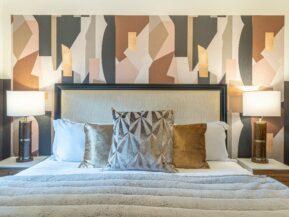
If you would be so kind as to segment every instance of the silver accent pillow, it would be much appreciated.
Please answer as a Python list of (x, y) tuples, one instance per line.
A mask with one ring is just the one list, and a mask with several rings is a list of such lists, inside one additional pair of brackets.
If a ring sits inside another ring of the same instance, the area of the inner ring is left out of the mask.
[(113, 109), (112, 108), (113, 124), (113, 133), (112, 144), (108, 160), (108, 170), (142, 170), (151, 171), (174, 172), (176, 171), (173, 166), (172, 161), (172, 151), (173, 145), (172, 136), (172, 132), (174, 121), (174, 114), (172, 110), (152, 111), (130, 112), (119, 112)]
[(84, 125), (85, 139), (85, 145), (84, 158), (80, 165), (79, 164), (79, 168), (102, 168), (106, 166), (108, 157), (109, 154), (112, 141), (113, 127), (113, 125), (88, 124), (88, 123)]

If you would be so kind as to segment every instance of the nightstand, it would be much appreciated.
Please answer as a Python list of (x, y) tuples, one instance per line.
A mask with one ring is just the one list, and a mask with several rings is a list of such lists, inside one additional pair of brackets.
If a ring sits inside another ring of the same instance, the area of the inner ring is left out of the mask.
[(273, 178), (286, 185), (289, 186), (289, 166), (286, 165), (273, 159), (269, 159), (269, 163), (267, 164), (261, 164), (252, 162), (251, 159), (247, 158), (238, 158), (238, 163), (244, 168), (251, 172), (255, 175), (266, 175)]
[(27, 169), (39, 163), (48, 157), (49, 156), (36, 156), (38, 157), (34, 157), (34, 160), (29, 162), (22, 162), (20, 163), (16, 162), (16, 158), (18, 157), (10, 157), (0, 161), (0, 176), (4, 176), (13, 175), (18, 173), (23, 170)]

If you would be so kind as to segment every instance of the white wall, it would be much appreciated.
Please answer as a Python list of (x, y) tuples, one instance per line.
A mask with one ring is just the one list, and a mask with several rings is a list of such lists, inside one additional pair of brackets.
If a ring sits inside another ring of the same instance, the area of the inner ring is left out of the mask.
[(24, 15), (47, 14), (54, 14), (59, 15), (68, 14), (72, 15), (83, 14), (100, 14), (113, 15), (117, 14), (130, 15), (136, 15), (140, 14), (145, 15), (285, 15), (285, 79), (289, 81), (289, 34), (288, 30), (289, 24), (289, 0), (0, 0), (0, 74), (0, 78), (11, 78), (11, 32), (10, 15)]

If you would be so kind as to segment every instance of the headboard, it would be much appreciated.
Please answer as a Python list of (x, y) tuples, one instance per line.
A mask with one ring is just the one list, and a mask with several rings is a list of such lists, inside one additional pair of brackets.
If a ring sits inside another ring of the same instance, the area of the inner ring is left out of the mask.
[(219, 120), (227, 122), (227, 86), (222, 84), (214, 85), (172, 84), (55, 84), (55, 110), (54, 119), (65, 118), (75, 121), (81, 122), (102, 123), (112, 123), (111, 108), (121, 111), (159, 110), (166, 109), (173, 109), (175, 112), (175, 122), (180, 124), (189, 123), (215, 121)]

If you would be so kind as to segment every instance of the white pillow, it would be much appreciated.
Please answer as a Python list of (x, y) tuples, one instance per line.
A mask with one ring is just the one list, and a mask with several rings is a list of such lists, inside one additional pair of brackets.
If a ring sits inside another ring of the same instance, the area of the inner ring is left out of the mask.
[(76, 123), (68, 120), (62, 119), (57, 119), (59, 120), (54, 120), (53, 124), (55, 133), (53, 145), (53, 151), (54, 159), (58, 161), (66, 161), (79, 162), (83, 160), (84, 153), (85, 139), (84, 127), (84, 123)]
[(205, 134), (206, 152), (206, 160), (217, 161), (224, 161), (229, 160), (226, 145), (226, 130), (227, 130), (229, 126), (224, 122), (211, 122), (207, 123), (207, 129)]

